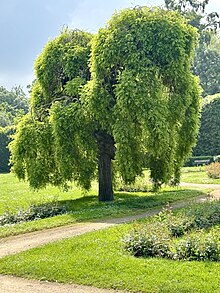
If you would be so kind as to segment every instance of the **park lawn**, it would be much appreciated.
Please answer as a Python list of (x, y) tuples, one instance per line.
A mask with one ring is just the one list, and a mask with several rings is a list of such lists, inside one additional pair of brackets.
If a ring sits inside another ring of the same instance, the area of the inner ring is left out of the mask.
[[(47, 188), (36, 191), (33, 190), (32, 191), (27, 182), (20, 181), (16, 178), (14, 174), (10, 173), (5, 174), (0, 174), (0, 187), (1, 185), (0, 194), (0, 214), (7, 210), (14, 212), (18, 209), (23, 208), (28, 208), (32, 204), (42, 204), (56, 200), (67, 200), (81, 198), (82, 196), (82, 191), (73, 184), (68, 192), (63, 191), (57, 187), (49, 186)], [(95, 193), (94, 189), (91, 191)]]
[[(87, 285), (92, 285), (97, 287), (129, 290), (133, 292), (148, 292), (152, 293), (161, 292), (165, 293), (194, 292), (210, 292), (214, 293), (220, 292), (220, 262), (200, 261), (177, 261), (158, 258), (135, 258), (123, 250), (121, 239), (132, 228), (132, 223), (125, 224), (75, 237), (71, 239), (64, 240), (28, 251), (12, 256), (6, 257), (0, 260), (0, 273), (14, 275), (22, 277), (66, 283), (75, 283)], [(149, 217), (146, 221), (150, 221)], [(219, 225), (216, 229), (220, 229)]]
[(215, 179), (209, 178), (205, 170), (206, 167), (205, 166), (199, 167), (199, 166), (197, 167), (186, 167), (182, 168), (181, 178), (181, 182), (193, 183), (202, 184), (220, 184), (220, 179)]
[(12, 225), (2, 226), (0, 229), (0, 238), (6, 237), (10, 235), (14, 235), (66, 225), (78, 222), (91, 221), (97, 219), (103, 218), (120, 217), (128, 215), (137, 214), (141, 213), (149, 209), (155, 208), (180, 200), (186, 200), (206, 193), (202, 192), (203, 191), (178, 188), (165, 188), (158, 193), (146, 192), (117, 192), (115, 195), (115, 199), (114, 203), (98, 203), (97, 194), (94, 183), (94, 189), (87, 194), (83, 196), (79, 189), (73, 186), (73, 188), (68, 192), (63, 192), (56, 188), (52, 187), (36, 192), (30, 190), (27, 183), (18, 181), (12, 174), (1, 174), (0, 177), (1, 186), (0, 197), (1, 202), (0, 209), (0, 216), (7, 209), (13, 212), (22, 208), (26, 208), (33, 202), (37, 204), (52, 202), (56, 195), (56, 201), (61, 205), (65, 205), (67, 210), (67, 214), (60, 215), (49, 218), (36, 220), (29, 222), (25, 222)]

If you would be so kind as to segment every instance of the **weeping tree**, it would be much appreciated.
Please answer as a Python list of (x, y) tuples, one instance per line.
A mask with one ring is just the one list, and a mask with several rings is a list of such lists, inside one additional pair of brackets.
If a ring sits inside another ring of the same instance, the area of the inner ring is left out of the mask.
[[(180, 168), (194, 146), (198, 129), (198, 120), (200, 104), (200, 90), (197, 79), (192, 75), (190, 69), (197, 38), (197, 30), (186, 24), (185, 20), (177, 13), (154, 8), (140, 7), (133, 9), (126, 9), (113, 15), (109, 23), (94, 36), (84, 32), (66, 30), (57, 38), (49, 42), (35, 63), (36, 78), (31, 95), (31, 113), (23, 118), (11, 145), (13, 169), (20, 179), (27, 178), (33, 188), (45, 187), (48, 183), (55, 185), (64, 185), (69, 181), (74, 180), (85, 189), (89, 189), (92, 180), (98, 176), (99, 182), (99, 201), (113, 201), (112, 175), (118, 173), (126, 183), (133, 183), (137, 175), (141, 175), (147, 161), (155, 189), (172, 179), (175, 183), (179, 182)], [(112, 171), (112, 161), (115, 165)]]

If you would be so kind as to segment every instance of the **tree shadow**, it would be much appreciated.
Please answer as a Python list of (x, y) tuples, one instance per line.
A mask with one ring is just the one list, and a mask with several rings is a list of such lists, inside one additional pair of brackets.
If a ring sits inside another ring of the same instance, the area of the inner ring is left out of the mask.
[(98, 198), (97, 195), (89, 195), (79, 198), (71, 200), (62, 200), (58, 201), (59, 205), (64, 206), (69, 214), (74, 217), (76, 221), (85, 221), (94, 219), (110, 217), (127, 215), (132, 214), (139, 212), (143, 212), (149, 209), (163, 206), (170, 203), (180, 200), (184, 200), (191, 199), (197, 196), (206, 195), (206, 194), (200, 191), (191, 189), (183, 190), (179, 190), (175, 190), (167, 191), (161, 191), (157, 193), (146, 193), (124, 192), (116, 192), (114, 202), (98, 202)]

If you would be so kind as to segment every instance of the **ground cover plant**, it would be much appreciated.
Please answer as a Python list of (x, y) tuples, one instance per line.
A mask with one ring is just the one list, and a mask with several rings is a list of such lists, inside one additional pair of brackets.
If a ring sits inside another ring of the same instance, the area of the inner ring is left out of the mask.
[[(179, 261), (157, 257), (136, 258), (124, 250), (122, 240), (135, 225), (150, 225), (157, 219), (154, 217), (142, 220), (135, 223), (126, 224), (65, 240), (28, 251), (12, 256), (4, 258), (0, 260), (0, 273), (9, 274), (30, 278), (60, 282), (93, 285), (99, 287), (129, 290), (133, 292), (161, 292), (165, 293), (190, 292), (200, 292), (204, 293), (209, 292), (219, 292), (219, 280), (220, 262), (216, 261), (199, 261), (191, 260)], [(175, 214), (180, 220), (184, 217), (197, 217), (199, 214), (204, 216), (207, 211), (211, 212), (219, 207), (219, 202), (214, 204), (205, 203), (180, 211)], [(207, 229), (200, 229), (200, 235), (206, 237), (211, 233), (219, 235), (220, 225), (215, 225)], [(158, 222), (163, 221), (164, 212), (157, 217)]]
[[(164, 188), (160, 193), (146, 192), (115, 192), (115, 203), (98, 203), (97, 195), (97, 184), (93, 183), (93, 190), (85, 195), (74, 184), (68, 192), (64, 192), (54, 187), (48, 187), (47, 189), (34, 192), (30, 190), (27, 183), (18, 181), (12, 174), (0, 174), (1, 189), (0, 194), (0, 217), (4, 215), (14, 222), (14, 216), (23, 214), (30, 209), (30, 206), (36, 206), (36, 209), (45, 210), (46, 214), (50, 215), (51, 210), (50, 205), (55, 202), (57, 207), (66, 213), (45, 219), (40, 219), (29, 222), (25, 222), (12, 225), (8, 223), (0, 228), (0, 237), (5, 237), (9, 235), (39, 230), (73, 223), (81, 221), (87, 221), (100, 218), (117, 217), (128, 215), (141, 213), (147, 209), (154, 208), (167, 204), (167, 202), (173, 202), (179, 200), (186, 200), (204, 194), (202, 191), (177, 188)], [(141, 188), (143, 184), (139, 182)], [(142, 183), (145, 185), (145, 181)]]

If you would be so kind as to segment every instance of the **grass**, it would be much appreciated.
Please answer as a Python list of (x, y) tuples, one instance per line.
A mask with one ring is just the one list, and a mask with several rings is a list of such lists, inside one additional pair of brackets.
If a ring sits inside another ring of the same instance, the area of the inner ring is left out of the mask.
[(56, 188), (52, 187), (36, 192), (31, 191), (26, 183), (20, 182), (11, 174), (0, 174), (1, 189), (0, 196), (1, 201), (0, 210), (0, 216), (5, 210), (9, 210), (13, 212), (22, 208), (27, 208), (31, 203), (42, 204), (53, 201), (55, 197), (60, 205), (66, 205), (68, 212), (68, 214), (61, 215), (50, 218), (12, 225), (0, 227), (0, 238), (6, 237), (12, 235), (34, 231), (65, 225), (78, 222), (95, 220), (100, 218), (119, 217), (128, 215), (141, 213), (147, 209), (157, 208), (170, 202), (192, 198), (204, 194), (201, 191), (195, 190), (176, 188), (165, 188), (160, 193), (142, 192), (119, 192), (115, 194), (115, 203), (98, 203), (97, 195), (96, 185), (93, 186), (93, 190), (86, 195), (82, 195), (79, 189), (73, 186), (69, 192), (63, 192)]
[(182, 170), (181, 181), (184, 182), (190, 183), (207, 184), (220, 184), (220, 179), (213, 179), (208, 177), (205, 170), (205, 166), (201, 166), (203, 167), (197, 166), (199, 167), (184, 167)]
[(4, 258), (0, 260), (0, 273), (7, 274), (12, 274), (18, 276), (43, 280), (91, 285), (104, 288), (108, 288), (129, 290), (133, 292), (148, 292), (152, 293), (160, 292), (164, 293), (185, 292), (220, 292), (220, 262), (177, 261), (158, 258), (135, 258), (126, 253), (122, 248), (121, 238), (130, 230), (132, 224), (119, 225), (119, 226), (87, 234), (70, 239), (61, 241), (38, 248), (16, 255)]

